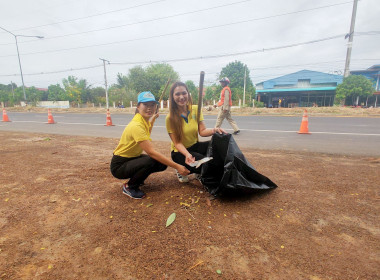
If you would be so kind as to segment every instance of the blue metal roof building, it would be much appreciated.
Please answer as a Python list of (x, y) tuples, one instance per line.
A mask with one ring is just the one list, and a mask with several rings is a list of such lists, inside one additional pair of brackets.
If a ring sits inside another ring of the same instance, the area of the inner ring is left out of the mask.
[(379, 81), (380, 75), (380, 64), (376, 64), (378, 65), (374, 65), (369, 68), (365, 70), (354, 70), (349, 72), (353, 75), (362, 75), (373, 81), (373, 85), (375, 89), (375, 94), (380, 94), (380, 85)]
[(342, 83), (343, 79), (342, 75), (329, 74), (321, 72), (306, 70), (302, 70), (300, 71), (256, 84), (257, 101), (263, 101), (266, 107), (292, 107), (329, 106), (333, 106), (334, 102), (336, 88), (338, 84)]

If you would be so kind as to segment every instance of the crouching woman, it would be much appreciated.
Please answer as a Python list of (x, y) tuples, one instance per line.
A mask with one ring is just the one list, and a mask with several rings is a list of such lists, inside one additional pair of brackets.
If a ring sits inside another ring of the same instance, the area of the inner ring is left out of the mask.
[[(121, 137), (118, 145), (114, 151), (110, 166), (111, 172), (113, 176), (119, 179), (128, 179), (130, 180), (122, 185), (122, 193), (134, 199), (141, 199), (145, 197), (145, 193), (139, 187), (144, 184), (145, 179), (152, 173), (163, 171), (169, 166), (175, 169), (180, 174), (186, 176), (190, 172), (182, 165), (176, 163), (162, 154), (155, 150), (150, 136), (155, 119), (159, 116), (155, 113), (158, 102), (155, 99), (153, 94), (149, 92), (141, 92), (138, 97), (138, 103), (136, 113), (134, 117), (131, 121), (125, 128)], [(142, 154), (143, 150), (146, 154)]]

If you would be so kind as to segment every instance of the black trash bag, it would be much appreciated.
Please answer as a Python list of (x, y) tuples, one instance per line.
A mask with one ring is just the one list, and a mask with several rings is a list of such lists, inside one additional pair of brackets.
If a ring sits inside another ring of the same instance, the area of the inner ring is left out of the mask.
[(278, 186), (265, 176), (256, 171), (252, 165), (245, 158), (231, 134), (214, 134), (210, 142), (207, 153), (207, 157), (213, 157), (213, 159), (203, 164), (201, 172), (201, 181), (208, 192), (215, 196), (221, 196), (229, 194), (237, 194), (252, 193), (261, 190), (268, 190), (276, 188)]

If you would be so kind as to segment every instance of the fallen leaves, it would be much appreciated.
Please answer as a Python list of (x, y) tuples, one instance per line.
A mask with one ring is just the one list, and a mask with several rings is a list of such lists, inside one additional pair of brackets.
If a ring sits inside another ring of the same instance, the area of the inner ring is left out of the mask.
[(207, 196), (206, 201), (207, 206), (211, 207), (211, 201)]
[(189, 271), (202, 264), (204, 261), (200, 260), (202, 261), (197, 262), (196, 264), (192, 266), (188, 269)]
[(176, 213), (172, 213), (168, 218), (166, 222), (166, 227), (170, 226), (174, 221), (176, 218)]

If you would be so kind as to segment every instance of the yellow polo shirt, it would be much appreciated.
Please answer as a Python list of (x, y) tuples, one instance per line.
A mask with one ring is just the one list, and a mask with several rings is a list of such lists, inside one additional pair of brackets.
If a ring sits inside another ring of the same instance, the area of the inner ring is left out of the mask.
[[(191, 109), (190, 113), (188, 116), (188, 122), (187, 122), (182, 118), (183, 135), (184, 135), (182, 142), (186, 149), (190, 147), (198, 142), (198, 128), (197, 117), (198, 105), (193, 105)], [(168, 134), (173, 133), (173, 132), (170, 126), (169, 117), (169, 113), (166, 118), (166, 126)], [(179, 152), (178, 151), (175, 147), (173, 142), (171, 142), (171, 150), (175, 152)], [(203, 114), (201, 111), (200, 117), (200, 121), (204, 120)]]
[(116, 155), (129, 158), (136, 157), (140, 156), (143, 150), (138, 143), (147, 140), (151, 141), (150, 134), (150, 128), (151, 124), (145, 121), (145, 120), (138, 112), (131, 121), (125, 128), (121, 137), (118, 145), (112, 154)]

